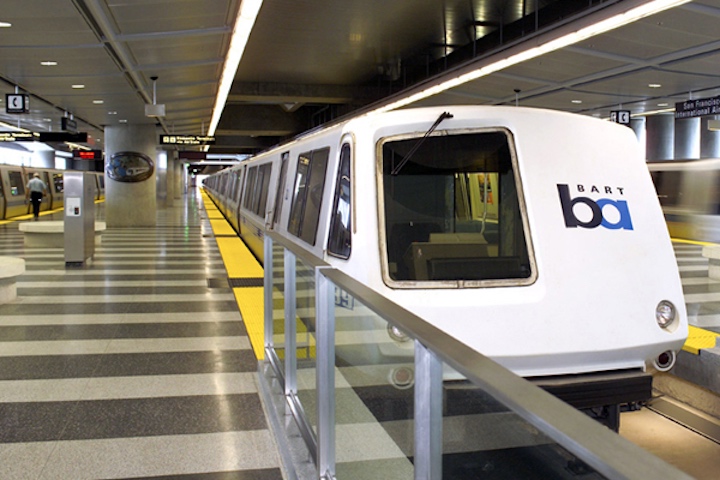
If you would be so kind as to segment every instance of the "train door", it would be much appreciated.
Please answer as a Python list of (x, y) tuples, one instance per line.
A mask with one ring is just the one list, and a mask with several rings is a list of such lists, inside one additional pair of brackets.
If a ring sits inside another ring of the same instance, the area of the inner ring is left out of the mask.
[(352, 219), (353, 213), (352, 204), (352, 151), (350, 141), (343, 141), (340, 152), (338, 169), (336, 181), (328, 233), (327, 251), (329, 255), (345, 259), (350, 258), (352, 230), (354, 223)]
[(97, 174), (98, 185), (99, 187), (98, 200), (104, 200), (105, 196), (105, 185), (104, 176), (102, 173), (98, 173), (100, 174)]
[(51, 209), (53, 198), (53, 190), (50, 181), (49, 172), (45, 171), (38, 171), (41, 179), (47, 187), (46, 195), (45, 195), (41, 204), (40, 211), (47, 211)]
[(269, 227), (271, 229), (275, 229), (282, 213), (283, 202), (285, 198), (287, 170), (289, 161), (289, 152), (284, 152), (281, 156), (281, 168), (275, 191), (276, 195), (273, 207), (272, 216), (272, 221)]
[(25, 202), (25, 177), (20, 169), (13, 169), (12, 167), (4, 171), (7, 181), (5, 185), (6, 195), (6, 218), (9, 218), (26, 214), (29, 212), (29, 202)]
[(62, 172), (52, 172), (52, 178), (51, 183), (48, 184), (52, 193), (52, 203), (51, 208), (54, 209), (62, 208), (64, 204), (64, 177)]
[(242, 203), (247, 189), (247, 170), (248, 168), (246, 164), (238, 172), (239, 187), (236, 194), (237, 204), (237, 208), (236, 213), (237, 217), (238, 233), (243, 234), (242, 223), (242, 215), (241, 211), (243, 207)]

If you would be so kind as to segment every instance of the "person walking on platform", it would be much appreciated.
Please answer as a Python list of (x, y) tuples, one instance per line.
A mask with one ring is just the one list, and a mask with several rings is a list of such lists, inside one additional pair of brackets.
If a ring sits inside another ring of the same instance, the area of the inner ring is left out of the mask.
[(32, 179), (29, 180), (26, 187), (26, 201), (28, 198), (28, 194), (32, 203), (34, 219), (36, 222), (39, 218), (40, 208), (43, 196), (47, 191), (47, 186), (40, 178), (40, 174), (35, 173)]

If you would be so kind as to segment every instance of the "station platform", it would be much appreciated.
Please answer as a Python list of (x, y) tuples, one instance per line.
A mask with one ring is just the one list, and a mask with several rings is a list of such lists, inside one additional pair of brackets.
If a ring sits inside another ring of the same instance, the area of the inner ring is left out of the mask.
[[(0, 255), (25, 258), (27, 271), (17, 279), (17, 300), (0, 306), (0, 479), (36, 479), (163, 478), (278, 480), (283, 478), (278, 449), (268, 426), (257, 386), (257, 360), (228, 278), (237, 275), (226, 270), (218, 245), (232, 239), (215, 235), (198, 191), (194, 191), (175, 206), (158, 210), (157, 227), (107, 229), (91, 263), (82, 268), (66, 269), (62, 248), (26, 248), (17, 221), (0, 224)], [(43, 212), (39, 222), (62, 219), (62, 213)], [(96, 206), (97, 220), (104, 221), (102, 203)]]
[[(195, 189), (173, 207), (159, 209), (156, 228), (107, 228), (92, 263), (82, 268), (65, 268), (62, 248), (26, 248), (17, 221), (0, 224), (0, 256), (24, 257), (27, 271), (17, 281), (18, 298), (0, 309), (0, 479), (164, 478), (281, 480), (294, 477), (283, 470), (283, 452), (273, 435), (257, 383), (258, 359), (262, 358), (263, 308), (262, 269), (210, 200)], [(384, 429), (399, 423), (390, 412), (372, 412), (382, 420), (383, 429), (364, 423), (342, 425), (356, 434), (375, 434), (375, 444), (365, 452), (354, 452), (352, 457), (378, 455), (391, 467), (391, 454), (405, 458), (403, 451), (383, 447)], [(700, 282), (702, 265), (692, 248), (678, 244), (678, 257), (686, 293), (693, 296)], [(699, 347), (697, 353), (681, 352), (680, 361), (692, 366), (709, 348)], [(40, 220), (61, 220), (63, 212), (47, 212)], [(702, 289), (720, 292), (720, 281)], [(640, 432), (644, 426), (635, 427), (634, 412), (627, 425)], [(102, 204), (97, 205), (97, 220), (104, 221)]]

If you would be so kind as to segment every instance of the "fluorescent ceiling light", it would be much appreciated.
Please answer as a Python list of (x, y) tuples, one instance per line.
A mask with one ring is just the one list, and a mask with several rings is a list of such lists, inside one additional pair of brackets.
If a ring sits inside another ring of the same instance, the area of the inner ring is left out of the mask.
[(212, 117), (207, 134), (209, 136), (213, 136), (217, 127), (239, 64), (243, 55), (251, 32), (262, 4), (262, 0), (242, 0), (234, 28), (219, 85)]
[(674, 106), (673, 108), (668, 108), (651, 111), (647, 111), (640, 113), (635, 114), (631, 114), (631, 117), (635, 118), (636, 117), (645, 117), (653, 115), (663, 114), (667, 113), (671, 113), (675, 111), (675, 110)]
[(85, 87), (85, 85), (81, 84), (75, 84), (71, 86), (73, 87), (71, 88), (76, 89), (84, 89)]
[(59, 64), (55, 61), (40, 61), (41, 65), (46, 66), (55, 66)]
[(0, 22), (0, 28), (8, 28), (12, 26), (12, 24), (8, 22)]
[(687, 3), (692, 0), (652, 0), (640, 5), (570, 33), (512, 55), (487, 65), (457, 76), (374, 110), (370, 113), (384, 112), (400, 108), (493, 73), (588, 39), (668, 9)]
[(0, 121), (0, 127), (3, 127), (11, 130), (12, 131), (24, 132), (28, 133), (32, 131), (20, 127), (16, 125), (12, 125), (8, 123)]

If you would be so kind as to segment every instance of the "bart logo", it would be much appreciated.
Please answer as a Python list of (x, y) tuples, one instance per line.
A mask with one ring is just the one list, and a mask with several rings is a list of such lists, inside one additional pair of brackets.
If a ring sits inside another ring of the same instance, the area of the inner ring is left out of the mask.
[[(627, 202), (623, 200), (616, 200), (608, 198), (602, 198), (594, 200), (588, 197), (580, 196), (571, 199), (569, 185), (557, 184), (558, 191), (566, 227), (571, 228), (581, 227), (590, 229), (600, 226), (613, 230), (634, 230)], [(573, 207), (579, 204), (583, 204), (590, 208), (592, 215), (589, 220), (583, 221), (577, 217)], [(612, 187), (605, 187), (604, 192), (609, 195), (614, 193)], [(589, 191), (599, 193), (599, 189), (593, 185)], [(578, 185), (578, 192), (585, 192), (585, 186)], [(623, 188), (615, 188), (615, 192), (623, 195)], [(606, 214), (617, 221), (613, 223), (606, 218)]]

